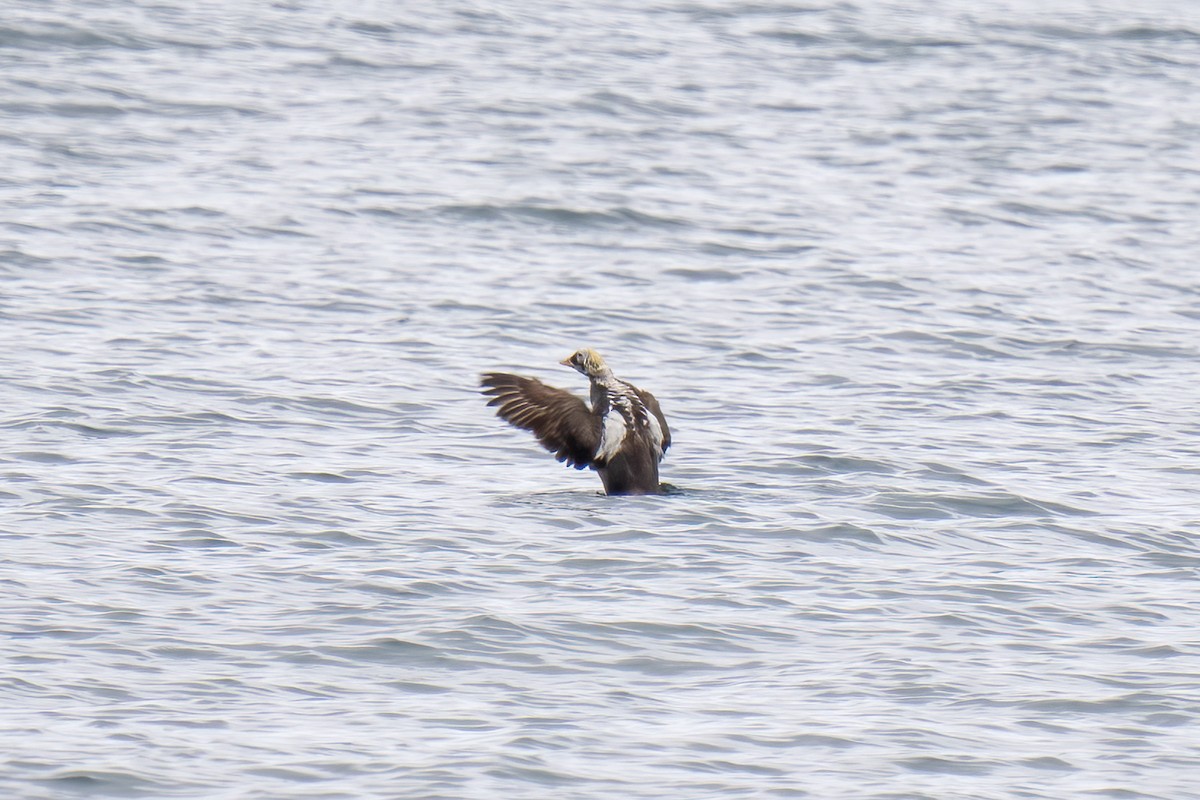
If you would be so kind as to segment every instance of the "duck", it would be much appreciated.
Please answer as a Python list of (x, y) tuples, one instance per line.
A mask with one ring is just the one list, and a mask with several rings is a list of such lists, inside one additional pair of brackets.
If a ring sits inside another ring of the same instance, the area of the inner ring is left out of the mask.
[(488, 406), (497, 408), (497, 416), (515, 427), (532, 432), (541, 444), (561, 462), (580, 470), (590, 468), (599, 474), (606, 495), (641, 495), (662, 493), (664, 489), (659, 482), (659, 464), (671, 443), (671, 433), (658, 401), (651, 393), (616, 377), (599, 353), (590, 348), (582, 348), (560, 362), (586, 376), (590, 383), (590, 405), (569, 391), (547, 385), (534, 378), (496, 372), (482, 374), (481, 392), (489, 397)]

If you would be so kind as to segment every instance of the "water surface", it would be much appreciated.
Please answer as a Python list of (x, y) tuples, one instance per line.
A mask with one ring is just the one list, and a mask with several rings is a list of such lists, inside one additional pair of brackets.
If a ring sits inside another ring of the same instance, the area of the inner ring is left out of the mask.
[[(1195, 730), (1200, 716), (1196, 406), (1200, 12), (1180, 3), (836, 3), (641, 2), (404, 5), (389, 3), (16, 3), (1, 22), (0, 330), (4, 660), (0, 786), (7, 797), (372, 798), (1197, 798)], [(605, 499), (596, 476), (567, 469), (490, 415), (474, 385), (481, 370), (515, 370), (584, 393), (579, 376), (555, 363), (581, 344), (599, 348), (619, 374), (659, 396), (675, 434), (662, 474), (678, 495)]]

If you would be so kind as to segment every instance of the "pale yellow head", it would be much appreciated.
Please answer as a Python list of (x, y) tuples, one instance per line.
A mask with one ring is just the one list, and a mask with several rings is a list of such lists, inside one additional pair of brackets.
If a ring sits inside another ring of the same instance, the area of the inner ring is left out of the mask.
[(600, 377), (610, 371), (602, 358), (594, 349), (584, 348), (577, 351), (569, 357), (561, 361), (563, 365), (571, 367), (590, 378)]

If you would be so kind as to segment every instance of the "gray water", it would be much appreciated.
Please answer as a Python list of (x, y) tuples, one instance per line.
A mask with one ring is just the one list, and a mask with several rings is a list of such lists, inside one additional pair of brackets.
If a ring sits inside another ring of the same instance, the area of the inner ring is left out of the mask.
[[(1172, 2), (641, 2), (23, 2), (8, 3), (0, 25), (0, 407), (1, 543), (0, 795), (5, 797), (370, 798), (1200, 798), (1200, 509), (1196, 371), (1200, 330), (1200, 4)], [(584, 393), (583, 379), (555, 363), (581, 345), (599, 348), (619, 375), (657, 394), (675, 431), (662, 476), (678, 494), (606, 499), (594, 474), (566, 469), (487, 409), (475, 386), (481, 370), (512, 370)]]

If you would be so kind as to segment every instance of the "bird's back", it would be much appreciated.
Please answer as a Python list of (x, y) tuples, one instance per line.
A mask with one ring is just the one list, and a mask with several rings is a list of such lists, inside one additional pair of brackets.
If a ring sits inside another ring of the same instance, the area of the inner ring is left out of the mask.
[(603, 482), (607, 494), (649, 494), (659, 492), (658, 465), (670, 437), (653, 396), (623, 381), (614, 380), (606, 383), (593, 384), (592, 399), (594, 411), (603, 418), (602, 435), (594, 465)]

